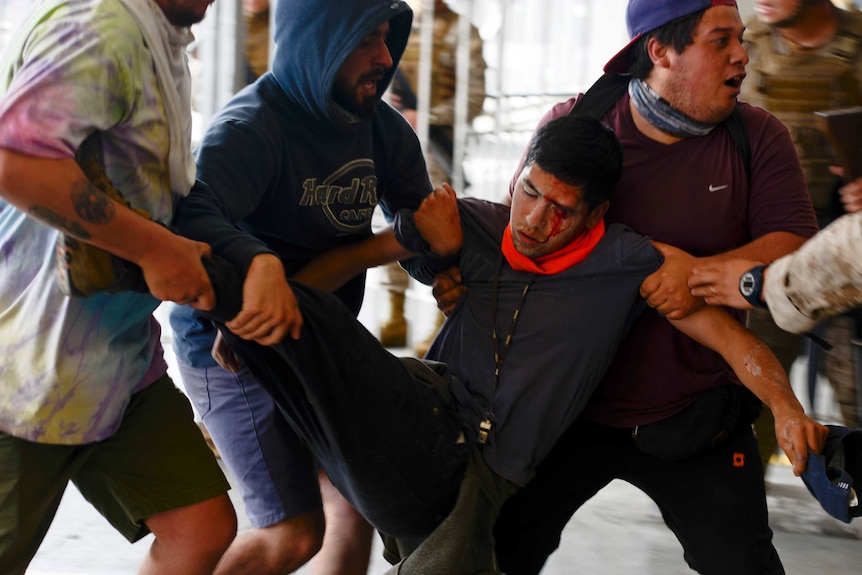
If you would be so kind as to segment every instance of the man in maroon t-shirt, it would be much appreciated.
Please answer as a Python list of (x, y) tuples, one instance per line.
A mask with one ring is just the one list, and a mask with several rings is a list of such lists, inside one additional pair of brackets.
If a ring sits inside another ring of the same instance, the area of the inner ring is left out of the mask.
[[(562, 530), (576, 510), (609, 482), (617, 477), (636, 485), (656, 501), (666, 522), (683, 544), (686, 562), (698, 572), (721, 574), (784, 574), (768, 524), (762, 469), (743, 394), (730, 394), (740, 401), (714, 399), (740, 383), (720, 356), (675, 331), (663, 317), (681, 318), (704, 302), (693, 299), (685, 283), (692, 264), (722, 253), (768, 262), (794, 250), (818, 230), (793, 145), (785, 127), (764, 111), (736, 102), (748, 57), (741, 43), (743, 25), (734, 0), (630, 0), (626, 18), (633, 41), (610, 61), (604, 71), (614, 74), (631, 73), (628, 90), (603, 117), (624, 145), (624, 169), (605, 220), (624, 223), (642, 234), (683, 249), (692, 256), (658, 271), (643, 282), (642, 291), (651, 307), (635, 324), (581, 418), (564, 435), (538, 470), (535, 479), (508, 502), (497, 525), (496, 537), (501, 569), (511, 575), (536, 574), (558, 545)], [(686, 439), (704, 430), (705, 415), (739, 413), (736, 431), (713, 441), (713, 447), (693, 454), (685, 451)], [(736, 107), (745, 127), (751, 153), (747, 161), (725, 123)], [(798, 432), (798, 422), (786, 414), (776, 414), (776, 432), (784, 437)], [(571, 112), (578, 101), (576, 97), (554, 107), (540, 123)], [(660, 445), (664, 452), (648, 447), (647, 438)]]

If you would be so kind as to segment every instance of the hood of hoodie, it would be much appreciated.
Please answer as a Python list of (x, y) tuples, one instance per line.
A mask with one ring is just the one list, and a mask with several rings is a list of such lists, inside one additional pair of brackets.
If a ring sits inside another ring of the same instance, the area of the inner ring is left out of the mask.
[(277, 2), (274, 25), (275, 49), (271, 72), (286, 95), (318, 120), (339, 123), (331, 108), (332, 91), (336, 76), (347, 58), (365, 37), (386, 21), (391, 25), (386, 41), (394, 65), (378, 84), (378, 96), (382, 96), (390, 83), (407, 44), (413, 17), (412, 9), (402, 0), (289, 0)]

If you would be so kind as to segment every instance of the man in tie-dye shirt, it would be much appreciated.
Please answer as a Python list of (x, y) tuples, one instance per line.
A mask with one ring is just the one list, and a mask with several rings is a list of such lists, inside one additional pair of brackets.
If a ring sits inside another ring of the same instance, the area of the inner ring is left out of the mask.
[[(45, 535), (69, 479), (130, 542), (152, 531), (156, 540), (140, 573), (210, 573), (235, 534), (236, 518), (226, 492), (229, 486), (195, 425), (188, 402), (169, 380), (153, 312), (161, 300), (188, 303), (205, 310), (214, 304), (214, 293), (201, 263), (209, 246), (182, 238), (106, 196), (87, 179), (80, 166), (96, 161), (134, 209), (146, 211), (156, 222), (169, 223), (177, 197), (187, 194), (195, 175), (190, 154), (190, 111), (186, 47), (192, 38), (188, 26), (202, 19), (211, 0), (37, 0), (12, 38), (0, 68), (0, 573), (23, 573)], [(58, 282), (55, 248), (60, 233), (106, 250), (141, 267), (149, 292), (97, 293), (89, 297), (66, 297)]]

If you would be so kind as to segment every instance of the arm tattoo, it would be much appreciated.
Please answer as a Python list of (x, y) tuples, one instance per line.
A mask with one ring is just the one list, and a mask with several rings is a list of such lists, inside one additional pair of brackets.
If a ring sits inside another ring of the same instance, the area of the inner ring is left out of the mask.
[(49, 208), (42, 206), (32, 206), (29, 211), (32, 216), (63, 232), (67, 233), (83, 240), (89, 240), (91, 237), (90, 233), (78, 222), (70, 221), (55, 212)]
[(78, 181), (73, 187), (71, 193), (71, 197), (74, 208), (79, 217), (86, 222), (96, 224), (105, 224), (111, 221), (115, 214), (115, 207), (109, 197), (96, 187), (86, 181)]

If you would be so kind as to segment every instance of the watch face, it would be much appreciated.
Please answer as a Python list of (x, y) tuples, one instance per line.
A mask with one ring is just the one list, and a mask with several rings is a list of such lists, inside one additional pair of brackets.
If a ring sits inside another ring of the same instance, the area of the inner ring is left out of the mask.
[(742, 277), (740, 281), (740, 292), (745, 296), (750, 296), (753, 292), (756, 284), (754, 276), (750, 272), (746, 272)]

